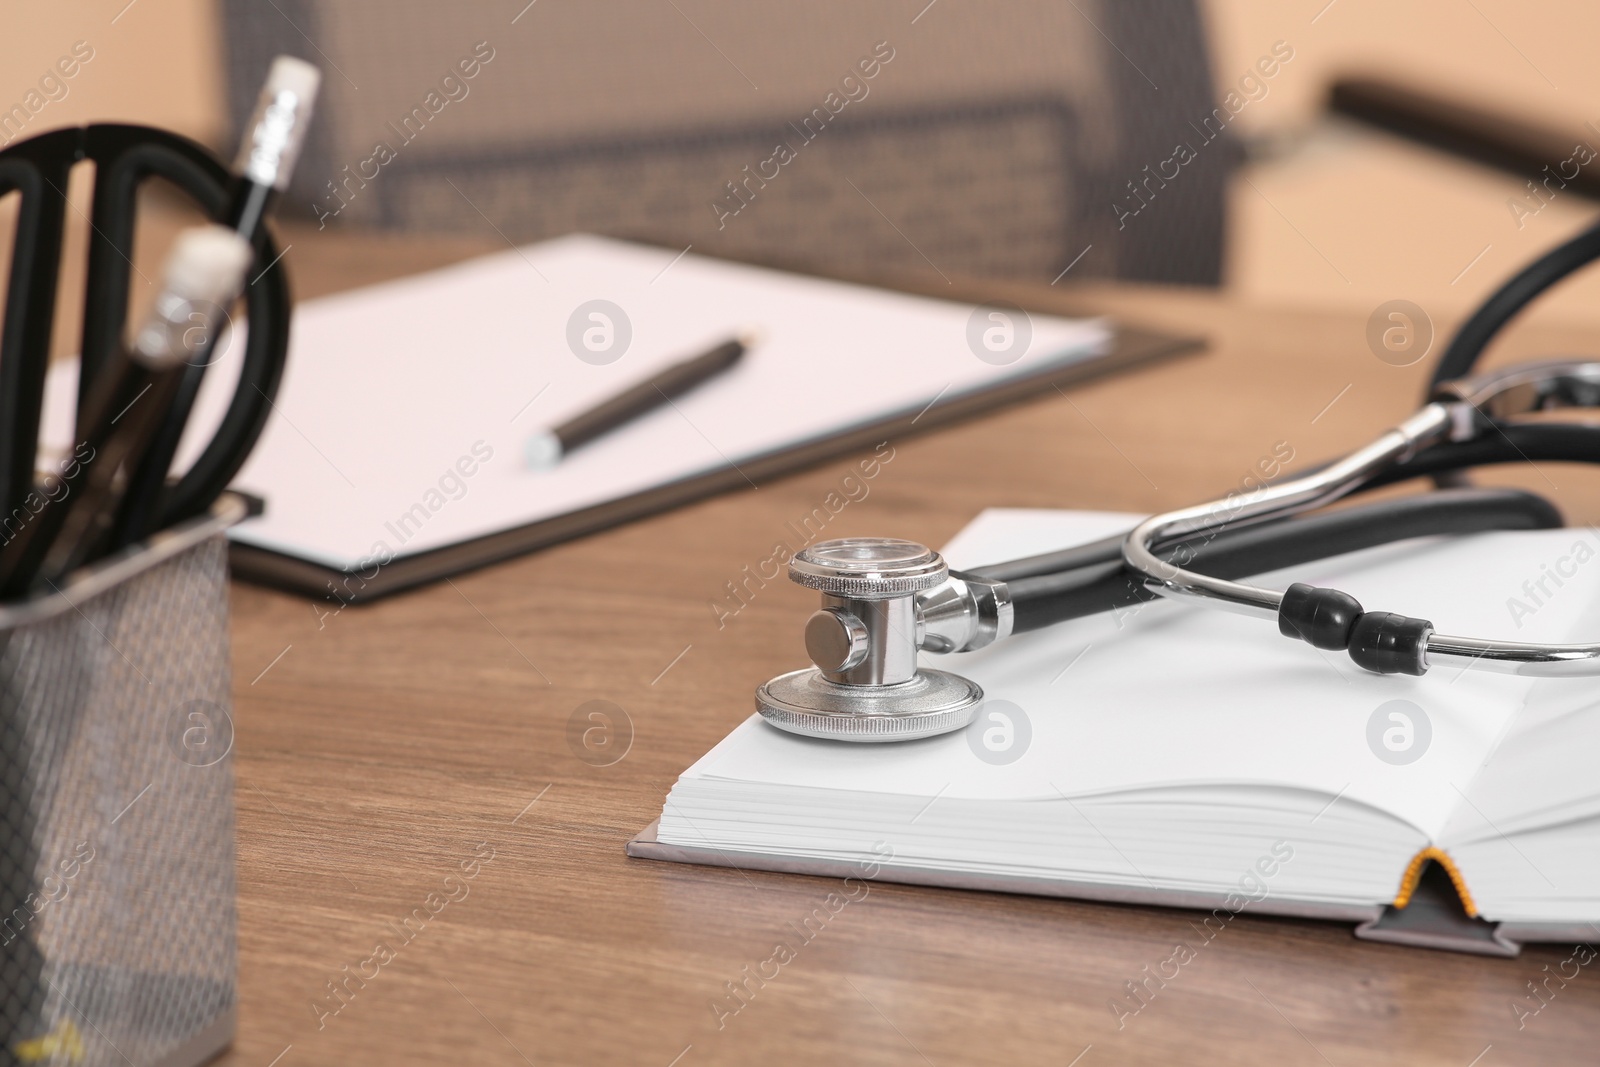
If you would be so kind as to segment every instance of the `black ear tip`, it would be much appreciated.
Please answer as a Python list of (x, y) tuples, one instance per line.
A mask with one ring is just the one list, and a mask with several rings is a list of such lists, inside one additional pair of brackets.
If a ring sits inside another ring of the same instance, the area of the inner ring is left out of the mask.
[(1342, 651), (1350, 645), (1352, 629), (1362, 614), (1362, 607), (1355, 598), (1339, 590), (1320, 588), (1303, 583), (1295, 583), (1286, 590), (1279, 607), (1278, 620), (1280, 632), (1285, 636), (1305, 641), (1318, 649)]
[(1420, 676), (1426, 673), (1427, 665), (1425, 656), (1427, 641), (1433, 630), (1432, 622), (1388, 612), (1370, 612), (1362, 615), (1356, 622), (1351, 635), (1349, 655), (1356, 664), (1370, 671), (1385, 674), (1404, 674)]

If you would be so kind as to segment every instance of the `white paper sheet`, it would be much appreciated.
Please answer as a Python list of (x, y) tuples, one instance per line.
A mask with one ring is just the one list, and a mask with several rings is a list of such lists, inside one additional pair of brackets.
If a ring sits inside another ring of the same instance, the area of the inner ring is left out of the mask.
[[(267, 514), (233, 531), (238, 540), (341, 568), (378, 554), (405, 555), (549, 518), (925, 406), (1106, 350), (1110, 335), (1104, 323), (1030, 316), (1031, 341), (1016, 362), (998, 366), (978, 358), (967, 340), (974, 306), (920, 298), (579, 235), (491, 255), (439, 271), (300, 304), (295, 313), (287, 373), (270, 422), (235, 484), (267, 497)], [(760, 338), (736, 369), (575, 452), (553, 470), (529, 471), (521, 461), (522, 441), (676, 362), (750, 329)], [(622, 357), (600, 366), (578, 358), (567, 344), (568, 321), (579, 306), (600, 298), (623, 308), (632, 336)], [(210, 372), (180, 467), (226, 405), (236, 370), (224, 362)], [(51, 439), (64, 446), (70, 433), (66, 379), (54, 382)], [(236, 337), (229, 347), (233, 361), (244, 347)]]

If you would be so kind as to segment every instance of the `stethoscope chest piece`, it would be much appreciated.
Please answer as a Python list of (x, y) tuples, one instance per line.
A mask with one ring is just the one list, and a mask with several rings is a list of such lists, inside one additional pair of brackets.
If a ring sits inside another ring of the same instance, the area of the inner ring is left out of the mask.
[(757, 710), (767, 722), (785, 731), (812, 737), (863, 742), (881, 742), (909, 740), (939, 735), (967, 727), (983, 697), (983, 690), (973, 681), (944, 671), (921, 669), (911, 681), (894, 686), (850, 687), (831, 682), (815, 667), (780, 675), (759, 686), (756, 695)]
[(947, 672), (917, 668), (917, 657), (921, 634), (916, 595), (945, 584), (950, 572), (939, 554), (913, 542), (886, 538), (849, 538), (818, 543), (797, 554), (790, 564), (790, 579), (821, 593), (821, 607), (806, 624), (806, 647), (816, 666), (778, 676), (757, 688), (756, 709), (774, 727), (805, 736), (863, 742), (888, 742), (934, 736), (966, 727), (984, 698), (982, 690), (975, 682)]

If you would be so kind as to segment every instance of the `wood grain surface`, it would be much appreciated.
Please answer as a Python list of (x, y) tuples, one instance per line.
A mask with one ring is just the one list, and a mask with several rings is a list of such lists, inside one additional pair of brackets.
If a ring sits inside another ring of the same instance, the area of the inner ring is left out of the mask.
[[(712, 604), (854, 468), (844, 459), (388, 600), (346, 610), (236, 583), (233, 596), (240, 908), (240, 1030), (226, 1064), (790, 1064), (1443, 1064), (1591, 1062), (1600, 1025), (1600, 979), (1591, 966), (1534, 1002), (1526, 986), (1557, 970), (1572, 948), (1546, 945), (1504, 961), (1356, 942), (1348, 926), (1241, 916), (1205, 945), (1183, 912), (871, 884), (769, 980), (749, 982), (742, 1004), (728, 995), (840, 885), (820, 879), (627, 860), (623, 842), (656, 817), (675, 777), (750, 713), (754, 686), (803, 662), (798, 630), (815, 594), (771, 582), (720, 627)], [(1282, 441), (1305, 463), (1357, 445), (1415, 406), (1424, 367), (1392, 368), (1367, 350), (1364, 319), (1237, 307), (1216, 294), (1109, 286), (1072, 290), (1004, 286), (1005, 295), (1035, 309), (1106, 311), (1213, 339), (1210, 353), (1030, 401), (929, 436), (890, 442), (894, 457), (826, 529), (832, 535), (893, 534), (940, 545), (987, 505), (1150, 510), (1229, 490)], [(300, 295), (328, 292), (496, 247), (473, 243), (343, 237), (288, 229), (286, 261)], [(1571, 468), (1547, 464), (1500, 478), (1552, 493), (1578, 522), (1600, 516), (1600, 481)], [(597, 767), (572, 735), (588, 701), (614, 704), (616, 763)], [(1181, 943), (1196, 954), (1133, 1015), (1109, 1008)], [(1517, 333), (1508, 354), (1581, 350), (1586, 338), (1548, 329)]]

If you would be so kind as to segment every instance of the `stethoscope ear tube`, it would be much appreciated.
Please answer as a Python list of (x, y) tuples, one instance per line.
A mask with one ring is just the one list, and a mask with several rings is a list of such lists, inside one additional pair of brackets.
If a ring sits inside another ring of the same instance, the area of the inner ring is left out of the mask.
[[(1600, 257), (1600, 223), (1541, 256), (1517, 273), (1488, 298), (1458, 330), (1435, 366), (1428, 387), (1428, 396), (1432, 397), (1442, 384), (1460, 379), (1469, 374), (1494, 336), (1544, 291)], [(1467, 476), (1456, 469), (1443, 468), (1434, 475), (1435, 484), (1442, 488), (1467, 484)]]
[[(1381, 501), (1200, 536), (1164, 546), (1157, 553), (1167, 560), (1183, 559), (1183, 566), (1221, 579), (1239, 579), (1331, 556), (1412, 538), (1503, 530), (1532, 530), (1562, 527), (1564, 518), (1556, 507), (1539, 495), (1517, 489), (1465, 488)], [(1014, 611), (1014, 633), (1038, 629), (1069, 619), (1130, 608), (1160, 598), (1143, 577), (1126, 568), (1119, 555), (1114, 560), (1093, 562), (1069, 571), (1007, 580)], [(979, 568), (974, 574), (993, 579), (992, 568)], [(1107, 539), (1120, 549), (1123, 537)]]
[(1501, 286), (1459, 329), (1438, 361), (1429, 382), (1428, 397), (1432, 397), (1441, 384), (1463, 378), (1470, 373), (1487, 345), (1505, 325), (1548, 288), (1600, 257), (1600, 225), (1596, 225), (1536, 259)]
[(1467, 468), (1500, 464), (1544, 461), (1553, 462), (1600, 463), (1600, 425), (1528, 422), (1498, 424), (1494, 432), (1466, 441), (1437, 444), (1373, 476), (1363, 489), (1375, 488), (1416, 478), (1460, 471)]
[[(1446, 442), (1433, 446), (1375, 475), (1352, 493), (1359, 493), (1421, 477), (1427, 477), (1473, 467), (1534, 461), (1600, 463), (1600, 426), (1564, 423), (1509, 423), (1498, 426), (1496, 432), (1463, 442)], [(1121, 533), (1070, 548), (967, 570), (973, 576), (1016, 586), (1022, 579), (1062, 575), (1065, 583), (1072, 584), (1074, 580), (1063, 572), (1077, 572), (1081, 586), (1121, 571), (1122, 547), (1126, 534)], [(1291, 472), (1287, 477), (1301, 477), (1318, 472), (1328, 464), (1318, 464)], [(1426, 507), (1430, 497), (1419, 498), (1418, 507)], [(1452, 531), (1442, 529), (1431, 532), (1447, 533)], [(1524, 527), (1490, 527), (1484, 529)]]
[[(1569, 360), (1527, 365), (1447, 384), (1418, 412), (1365, 447), (1315, 473), (1273, 484), (1236, 503), (1226, 499), (1150, 517), (1130, 532), (1122, 549), (1125, 562), (1158, 595), (1205, 600), (1225, 609), (1275, 617), (1281, 632), (1323, 648), (1345, 650), (1359, 666), (1375, 672), (1421, 675), (1440, 662), (1493, 671), (1538, 676), (1580, 676), (1600, 674), (1600, 644), (1549, 644), (1463, 637), (1437, 633), (1431, 621), (1380, 611), (1369, 611), (1339, 590), (1294, 587), (1286, 593), (1193, 570), (1160, 554), (1162, 546), (1180, 538), (1210, 532), (1219, 535), (1237, 523), (1259, 523), (1321, 507), (1382, 477), (1414, 477), (1422, 472), (1421, 457), (1445, 471), (1468, 459), (1507, 458), (1496, 438), (1501, 438), (1524, 460), (1531, 458), (1507, 435), (1514, 429), (1531, 438), (1543, 436), (1548, 447), (1594, 442), (1582, 427), (1529, 424), (1504, 421), (1564, 407), (1600, 408), (1600, 364)], [(1564, 452), (1551, 458), (1584, 460), (1593, 453)], [(1462, 453), (1476, 442), (1486, 442), (1475, 452)]]

